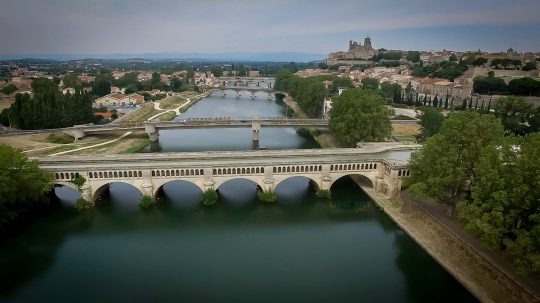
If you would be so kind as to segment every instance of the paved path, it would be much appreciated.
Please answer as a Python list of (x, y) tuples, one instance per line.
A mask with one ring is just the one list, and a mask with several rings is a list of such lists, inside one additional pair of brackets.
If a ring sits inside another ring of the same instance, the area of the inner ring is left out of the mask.
[(97, 144), (89, 146), (87, 146), (71, 150), (60, 152), (49, 155), (50, 156), (56, 156), (71, 153), (77, 151), (88, 149), (105, 145), (118, 141), (126, 137), (132, 133), (130, 130), (119, 137), (115, 139)]
[[(184, 107), (191, 102), (191, 98), (183, 98), (187, 101), (186, 102), (176, 108), (168, 110), (162, 109), (160, 106), (160, 102), (154, 102), (154, 109), (159, 110), (164, 110), (164, 112), (159, 113), (151, 117), (146, 120), (148, 122), (160, 116), (169, 112), (174, 112), (177, 116), (181, 114), (180, 109)], [(198, 98), (206, 96), (204, 95), (206, 94), (202, 94), (194, 96), (194, 98)]]

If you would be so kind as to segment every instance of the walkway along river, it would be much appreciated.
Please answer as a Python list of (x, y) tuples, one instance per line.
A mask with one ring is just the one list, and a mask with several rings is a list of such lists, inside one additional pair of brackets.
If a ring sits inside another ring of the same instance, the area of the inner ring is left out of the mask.
[[(218, 204), (210, 209), (200, 206), (202, 191), (184, 180), (166, 183), (156, 206), (148, 210), (141, 210), (136, 203), (141, 194), (132, 186), (113, 182), (108, 196), (103, 196), (93, 208), (80, 213), (69, 207), (62, 207), (1, 244), (0, 301), (5, 302), (28, 302), (35, 301), (72, 302), (315, 302), (476, 302), (475, 298), (387, 217), (353, 181), (345, 177), (333, 184), (331, 200), (318, 200), (307, 179), (293, 176), (276, 186), (278, 201), (274, 204), (264, 204), (256, 199), (256, 183), (240, 178), (221, 184)], [(251, 135), (225, 130), (162, 131), (159, 142), (160, 150), (165, 151), (251, 149)], [(235, 117), (274, 116), (282, 114), (283, 106), (262, 98), (255, 99), (217, 96), (202, 100), (177, 119), (189, 117), (228, 116)], [(262, 129), (261, 144), (273, 149), (308, 148), (317, 147), (312, 140), (300, 136), (292, 129)], [(71, 206), (78, 194), (68, 189), (57, 189), (64, 205)], [(408, 152), (394, 152), (383, 155), (388, 158), (408, 157)]]

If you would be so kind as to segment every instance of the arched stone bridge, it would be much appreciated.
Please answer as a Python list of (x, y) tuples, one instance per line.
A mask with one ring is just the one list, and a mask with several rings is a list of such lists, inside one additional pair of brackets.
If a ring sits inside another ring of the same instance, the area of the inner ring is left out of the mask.
[[(322, 150), (298, 150), (223, 152), (171, 153), (123, 155), (51, 157), (36, 158), (40, 163), (41, 168), (51, 171), (54, 175), (56, 185), (77, 188), (69, 181), (80, 175), (87, 180), (80, 188), (83, 198), (94, 203), (113, 181), (131, 184), (146, 196), (155, 197), (165, 183), (177, 180), (192, 182), (203, 191), (210, 190), (217, 190), (221, 184), (233, 179), (247, 179), (255, 182), (262, 191), (273, 191), (278, 184), (287, 179), (296, 176), (308, 177), (317, 190), (329, 190), (334, 182), (344, 176), (359, 175), (367, 185), (390, 198), (397, 197), (401, 188), (401, 177), (409, 175), (406, 162), (373, 158), (373, 152), (357, 149), (326, 149)], [(410, 148), (412, 146), (394, 145), (391, 149)]]
[(224, 98), (227, 94), (227, 92), (231, 92), (235, 93), (237, 98), (241, 97), (242, 93), (246, 93), (250, 94), (252, 99), (256, 99), (256, 94), (260, 92), (267, 93), (267, 99), (272, 100), (274, 94), (279, 93), (285, 95), (287, 92), (275, 91), (271, 88), (257, 87), (237, 87), (220, 86), (216, 87), (208, 87), (204, 90), (207, 91), (211, 94), (214, 92), (219, 92)]

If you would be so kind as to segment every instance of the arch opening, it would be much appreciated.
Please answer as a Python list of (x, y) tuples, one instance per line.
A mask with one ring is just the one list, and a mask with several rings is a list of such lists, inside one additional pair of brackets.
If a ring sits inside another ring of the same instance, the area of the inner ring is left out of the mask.
[(298, 204), (311, 199), (308, 199), (308, 197), (312, 197), (317, 191), (320, 187), (318, 182), (308, 177), (302, 176), (293, 176), (283, 180), (276, 184), (275, 191), (279, 203), (284, 204)]
[(51, 191), (51, 198), (58, 202), (61, 206), (70, 207), (74, 207), (78, 199), (81, 198), (81, 193), (77, 189), (76, 185), (69, 183), (70, 184), (54, 183), (54, 187)]
[(250, 204), (258, 201), (257, 192), (262, 190), (261, 185), (256, 182), (256, 181), (244, 178), (236, 178), (224, 182), (217, 186), (217, 191), (219, 195), (219, 199), (228, 204), (235, 206), (242, 206)]
[(198, 206), (202, 200), (203, 192), (201, 188), (192, 182), (185, 180), (174, 180), (165, 183), (155, 190), (155, 199), (159, 201), (160, 205), (162, 200), (168, 204), (176, 208), (193, 208)]
[(141, 191), (136, 187), (128, 183), (115, 181), (105, 184), (94, 190), (92, 197), (95, 202), (97, 207), (100, 204), (99, 201), (107, 201), (111, 203), (115, 208), (130, 209), (138, 209), (140, 201), (142, 197)]

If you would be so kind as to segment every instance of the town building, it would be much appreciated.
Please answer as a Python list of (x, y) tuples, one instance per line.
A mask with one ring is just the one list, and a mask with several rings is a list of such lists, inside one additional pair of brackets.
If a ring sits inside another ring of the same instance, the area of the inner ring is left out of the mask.
[(113, 107), (117, 106), (134, 105), (142, 104), (144, 101), (144, 97), (136, 93), (132, 94), (126, 95), (119, 93), (112, 93), (105, 96), (99, 98), (94, 101), (93, 107), (107, 106), (111, 106)]
[(366, 64), (370, 64), (370, 62), (365, 62), (378, 54), (377, 50), (373, 49), (370, 38), (366, 37), (363, 44), (353, 41), (349, 41), (349, 47), (347, 52), (341, 51), (330, 53), (326, 61), (327, 65), (337, 65), (335, 64), (343, 65)]

